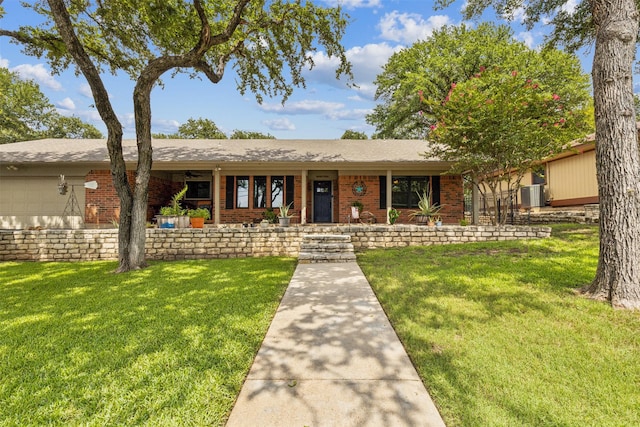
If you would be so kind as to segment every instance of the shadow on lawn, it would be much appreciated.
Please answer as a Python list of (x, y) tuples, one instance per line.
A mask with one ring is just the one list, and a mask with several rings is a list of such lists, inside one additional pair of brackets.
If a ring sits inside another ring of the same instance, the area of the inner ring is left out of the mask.
[(0, 365), (3, 386), (0, 392), (0, 418), (20, 424), (72, 423), (111, 424), (171, 423), (187, 416), (194, 424), (220, 424), (230, 409), (293, 271), (294, 260), (273, 259), (157, 263), (144, 270), (114, 275), (115, 263), (9, 263), (0, 266), (0, 300), (4, 301), (0, 315), (0, 355), (7, 360)]
[[(465, 352), (471, 350), (460, 343), (474, 334), (482, 335), (487, 328), (507, 328), (517, 335), (516, 319), (527, 317), (541, 319), (552, 317), (574, 303), (569, 295), (593, 278), (597, 261), (597, 237), (573, 232), (573, 228), (561, 229), (556, 239), (541, 241), (454, 245), (446, 247), (422, 247), (375, 251), (362, 254), (358, 261), (425, 382), (436, 401), (456, 400), (455, 408), (467, 408), (459, 412), (452, 412), (451, 408), (441, 408), (449, 423), (464, 425), (476, 425), (479, 421), (475, 416), (481, 409), (469, 378), (479, 367), (468, 368), (460, 364)], [(496, 405), (522, 420), (549, 420), (543, 408), (521, 408), (522, 414), (516, 414), (508, 401)], [(493, 342), (493, 345), (502, 346), (504, 342)], [(515, 335), (510, 338), (517, 341), (519, 336)]]

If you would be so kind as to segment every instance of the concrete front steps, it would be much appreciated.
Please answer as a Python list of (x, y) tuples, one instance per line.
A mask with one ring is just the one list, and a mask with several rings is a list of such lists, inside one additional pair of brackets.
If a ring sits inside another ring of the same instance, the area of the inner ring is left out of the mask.
[(316, 263), (339, 262), (352, 262), (356, 260), (353, 246), (350, 235), (320, 234), (315, 235), (304, 235), (300, 248), (299, 259), (299, 263)]

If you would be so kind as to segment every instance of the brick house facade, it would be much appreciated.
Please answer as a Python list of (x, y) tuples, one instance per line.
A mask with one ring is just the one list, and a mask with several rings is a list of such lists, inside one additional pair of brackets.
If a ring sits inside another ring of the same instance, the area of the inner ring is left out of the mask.
[[(241, 140), (226, 141), (196, 140), (158, 140), (154, 143), (154, 161), (149, 187), (147, 220), (153, 221), (160, 208), (169, 204), (172, 196), (187, 184), (190, 189), (184, 202), (185, 207), (207, 207), (212, 213), (210, 223), (256, 223), (263, 219), (265, 211), (272, 208), (276, 213), (281, 205), (292, 205), (293, 223), (345, 223), (351, 221), (351, 206), (358, 201), (377, 223), (386, 223), (388, 209), (395, 208), (402, 212), (397, 223), (411, 223), (409, 215), (416, 207), (416, 191), (429, 187), (432, 191), (434, 201), (442, 205), (441, 215), (444, 223), (454, 224), (463, 218), (463, 192), (461, 176), (446, 174), (451, 164), (423, 156), (428, 145), (427, 141), (373, 140)], [(3, 167), (0, 172), (4, 185), (0, 189), (2, 198), (20, 200), (26, 197), (12, 194), (26, 178), (37, 179), (29, 189), (29, 198), (46, 200), (33, 189), (55, 188), (60, 173), (74, 183), (85, 226), (107, 227), (120, 217), (119, 201), (112, 182), (105, 140), (47, 140), (21, 142), (0, 147), (0, 162), (13, 167)], [(49, 195), (51, 207), (41, 203), (37, 215), (26, 216), (26, 212), (34, 209), (35, 203), (22, 207), (5, 204), (0, 209), (0, 218), (5, 228), (37, 226), (53, 227), (53, 218), (61, 216), (67, 198)], [(136, 164), (136, 141), (124, 140), (123, 145), (129, 180), (133, 183)], [(82, 182), (95, 181), (98, 188), (82, 188)]]

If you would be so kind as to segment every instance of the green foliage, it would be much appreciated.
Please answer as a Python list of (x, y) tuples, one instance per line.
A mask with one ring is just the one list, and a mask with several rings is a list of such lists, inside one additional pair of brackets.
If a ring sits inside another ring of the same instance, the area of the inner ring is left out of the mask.
[(358, 261), (448, 426), (579, 426), (587, 423), (601, 426), (640, 425), (640, 389), (636, 386), (640, 375), (640, 313), (615, 310), (605, 304), (584, 298), (575, 290), (592, 281), (598, 257), (598, 227), (573, 224), (569, 226), (555, 227), (551, 238), (542, 240), (468, 244), (376, 250), (359, 254)]
[(114, 276), (115, 262), (49, 263), (0, 262), (0, 329), (2, 333), (0, 340), (0, 420), (2, 425), (92, 425), (223, 426), (295, 268), (295, 260), (280, 258), (251, 258), (245, 259), (184, 261), (153, 263), (147, 269)]
[(55, 108), (41, 91), (39, 85), (32, 81), (22, 81), (17, 74), (11, 72), (5, 68), (0, 68), (0, 143), (8, 143), (20, 141), (47, 138), (102, 138), (102, 134), (93, 126), (83, 122), (78, 117), (66, 117), (59, 114)]
[(264, 134), (259, 132), (245, 131), (235, 129), (229, 139), (277, 139), (273, 135), (269, 134)]
[(487, 67), (500, 64), (506, 67), (513, 63), (513, 58), (521, 52), (528, 50), (525, 45), (515, 40), (512, 32), (507, 26), (498, 26), (488, 23), (481, 23), (476, 29), (466, 25), (454, 26), (446, 26), (432, 33), (430, 37), (392, 55), (382, 71), (374, 81), (377, 86), (376, 99), (381, 102), (367, 118), (367, 122), (376, 127), (376, 132), (373, 137), (377, 139), (417, 139), (426, 137), (425, 122), (430, 123), (430, 113), (415, 95), (422, 89), (425, 99), (441, 100), (445, 97), (452, 83), (463, 81), (474, 75), (481, 66)]
[(173, 136), (169, 138), (184, 139), (227, 139), (227, 137), (217, 126), (214, 122), (208, 119), (198, 118), (200, 119), (194, 119), (190, 118), (186, 122), (179, 126), (177, 135)]
[(389, 211), (389, 223), (393, 225), (401, 215), (401, 211), (400, 211), (395, 208), (391, 208)]
[[(294, 87), (304, 85), (303, 69), (313, 67), (312, 54), (322, 46), (329, 57), (338, 57), (339, 63), (335, 75), (351, 74), (351, 69), (340, 41), (347, 27), (347, 20), (341, 9), (317, 6), (312, 2), (291, 2), (287, 0), (261, 1), (201, 0), (202, 11), (210, 28), (211, 39), (204, 55), (194, 72), (192, 66), (181, 68), (182, 64), (176, 64), (175, 72), (186, 72), (192, 76), (201, 71), (215, 84), (223, 77), (226, 65), (232, 60), (237, 77), (237, 87), (241, 94), (253, 92), (261, 103), (264, 95), (288, 98)], [(174, 59), (191, 51), (201, 37), (202, 27), (200, 17), (193, 4), (185, 2), (151, 2), (140, 0), (121, 0), (98, 3), (97, 7), (93, 2), (75, 2), (69, 11), (81, 41), (100, 70), (107, 69), (114, 73), (121, 70), (129, 74), (136, 81), (149, 62), (159, 57)], [(51, 19), (38, 28), (22, 28), (24, 34), (34, 37), (26, 47), (27, 53), (36, 56), (47, 55), (51, 65), (57, 70), (66, 68), (69, 64), (66, 47), (61, 45)], [(50, 18), (52, 13), (45, 4), (36, 3), (27, 6)], [(238, 25), (230, 25), (239, 10)]]
[(364, 206), (362, 202), (358, 200), (357, 200), (353, 202), (352, 201), (351, 206), (357, 207), (359, 212), (363, 212), (362, 211), (364, 208)]
[(210, 219), (210, 213), (209, 209), (205, 208), (198, 208), (196, 209), (191, 209), (187, 210), (187, 215), (191, 218), (203, 218), (206, 220)]
[(374, 138), (428, 138), (428, 126), (435, 122), (430, 104), (423, 103), (416, 95), (422, 90), (422, 98), (432, 102), (441, 102), (445, 98), (453, 83), (459, 84), (476, 75), (481, 68), (490, 69), (498, 66), (506, 70), (516, 70), (561, 95), (565, 101), (568, 97), (577, 98), (586, 105), (589, 98), (589, 79), (582, 71), (578, 59), (574, 56), (553, 49), (534, 51), (515, 39), (510, 28), (482, 22), (476, 29), (463, 25), (455, 27), (448, 26), (436, 31), (427, 39), (392, 55), (381, 74), (376, 77), (377, 90), (376, 97), (381, 102), (367, 118), (368, 122), (376, 127)]
[(564, 149), (570, 141), (586, 134), (589, 129), (586, 114), (589, 98), (586, 92), (586, 80), (583, 88), (576, 79), (557, 86), (548, 86), (526, 71), (508, 70), (495, 67), (488, 69), (480, 69), (475, 76), (458, 84), (453, 83), (444, 101), (425, 101), (437, 121), (431, 128), (429, 139), (434, 143), (426, 154), (447, 161), (455, 162), (452, 170), (457, 173), (465, 172), (476, 180), (488, 186), (495, 198), (507, 191), (517, 190), (524, 175), (538, 161), (558, 153)]
[(264, 219), (268, 221), (270, 223), (276, 223), (277, 221), (277, 216), (273, 209), (274, 208), (268, 207), (270, 208), (266, 208), (262, 215)]
[(340, 139), (359, 140), (367, 140), (368, 136), (364, 132), (351, 130), (346, 130), (343, 134)]
[(188, 189), (188, 185), (185, 185), (185, 187), (177, 193), (172, 196), (171, 203), (169, 206), (161, 207), (160, 212), (161, 215), (176, 215), (181, 216), (187, 214), (187, 210), (182, 207), (181, 202), (185, 196)]
[(413, 211), (408, 215), (412, 218), (418, 216), (426, 216), (431, 219), (439, 213), (442, 208), (439, 204), (432, 202), (432, 197), (431, 193), (430, 188), (426, 188), (422, 193), (416, 191), (418, 198), (418, 204), (417, 202), (418, 209)]
[(291, 203), (287, 205), (283, 205), (279, 207), (279, 215), (277, 215), (281, 218), (290, 218), (294, 216), (290, 214), (289, 215), (289, 211), (293, 204), (294, 203)]
[(53, 120), (47, 131), (47, 137), (52, 138), (86, 139), (100, 139), (104, 138), (103, 134), (93, 125), (83, 122), (80, 118), (72, 116), (72, 117), (59, 116)]

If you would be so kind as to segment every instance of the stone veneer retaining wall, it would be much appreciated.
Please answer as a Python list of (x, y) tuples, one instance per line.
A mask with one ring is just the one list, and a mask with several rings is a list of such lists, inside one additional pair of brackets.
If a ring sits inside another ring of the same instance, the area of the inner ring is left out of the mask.
[[(298, 256), (304, 234), (349, 234), (356, 252), (376, 248), (428, 245), (437, 245), (468, 242), (544, 238), (550, 237), (551, 229), (547, 227), (485, 226), (466, 226), (423, 227), (412, 225), (339, 226), (311, 226), (255, 228), (211, 227), (200, 229), (148, 229), (146, 244), (147, 260), (164, 260), (247, 257), (254, 256)], [(117, 229), (85, 229), (81, 230), (36, 230), (0, 231), (0, 261), (24, 260), (29, 261), (69, 261), (112, 260), (117, 259)]]

